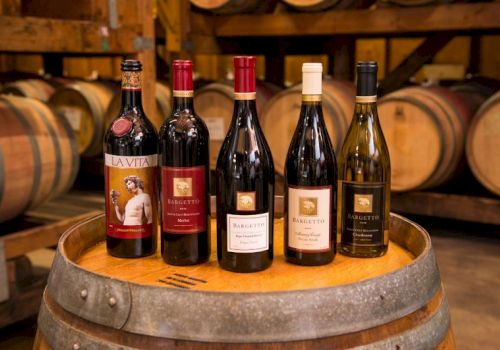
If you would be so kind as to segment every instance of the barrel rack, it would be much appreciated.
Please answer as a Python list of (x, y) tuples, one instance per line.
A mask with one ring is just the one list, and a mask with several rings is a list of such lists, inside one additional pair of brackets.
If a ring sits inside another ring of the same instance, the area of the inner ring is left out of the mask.
[[(14, 0), (0, 0), (0, 53), (39, 53), (43, 55), (45, 73), (62, 76), (62, 57), (67, 56), (119, 56), (140, 59), (143, 63), (143, 75), (144, 105), (146, 110), (155, 111), (154, 91), (156, 79), (153, 8), (153, 0), (130, 0), (125, 1), (109, 0), (74, 0), (70, 1), (58, 0), (49, 1), (37, 0), (26, 1)], [(33, 279), (20, 281), (19, 274), (27, 260), (24, 255), (33, 250), (56, 245), (61, 234), (72, 225), (98, 213), (103, 206), (103, 200), (80, 195), (69, 194), (26, 213), (22, 217), (10, 222), (0, 224), (0, 327), (37, 314), (48, 271), (33, 271)], [(150, 115), (154, 118), (160, 118), (155, 115)]]
[[(328, 73), (339, 79), (353, 80), (355, 38), (385, 37), (383, 38), (423, 36), (427, 38), (399, 66), (387, 74), (380, 87), (382, 94), (396, 90), (457, 35), (500, 34), (500, 2), (464, 3), (405, 8), (399, 7), (384, 7), (365, 9), (324, 11), (313, 13), (296, 13), (284, 12), (276, 8), (273, 13), (256, 14), (212, 15), (194, 10), (187, 1), (175, 0), (158, 0), (158, 17), (165, 31), (157, 31), (157, 37), (165, 38), (167, 50), (167, 60), (180, 55), (187, 57), (197, 54), (247, 54), (264, 55), (266, 62), (266, 80), (282, 87), (284, 79), (283, 71), (285, 55), (325, 54), (330, 55)], [(475, 193), (443, 193), (438, 190), (393, 194), (392, 209), (400, 213), (450, 218), (496, 225), (500, 225), (500, 198), (481, 190)], [(478, 72), (478, 43), (471, 45), (471, 72)], [(471, 177), (472, 182), (477, 182)]]

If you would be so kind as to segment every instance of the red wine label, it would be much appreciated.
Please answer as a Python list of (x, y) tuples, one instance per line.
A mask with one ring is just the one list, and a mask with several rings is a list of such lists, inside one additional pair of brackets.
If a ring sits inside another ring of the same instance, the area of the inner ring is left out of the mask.
[(341, 231), (341, 240), (343, 244), (363, 246), (378, 246), (384, 243), (384, 209), (386, 188), (387, 184), (368, 184), (350, 183), (342, 182), (342, 196)]
[(332, 212), (332, 186), (301, 187), (292, 186), (288, 186), (288, 247), (293, 250), (304, 252), (323, 252), (331, 250), (332, 246), (331, 244), (332, 236), (331, 228)]
[(106, 234), (111, 237), (125, 239), (133, 239), (149, 237), (156, 233), (157, 211), (157, 190), (156, 186), (157, 166), (157, 155), (137, 156), (121, 156), (105, 154), (106, 230)]
[(207, 190), (205, 166), (199, 166), (195, 167), (162, 167), (161, 171), (162, 183), (162, 227), (164, 232), (183, 234), (191, 234), (206, 231), (207, 227), (207, 204), (206, 202)]
[(269, 213), (262, 213), (264, 214), (246, 215), (241, 215), (227, 214), (227, 248), (229, 252), (240, 253), (251, 253), (265, 251), (269, 249)]

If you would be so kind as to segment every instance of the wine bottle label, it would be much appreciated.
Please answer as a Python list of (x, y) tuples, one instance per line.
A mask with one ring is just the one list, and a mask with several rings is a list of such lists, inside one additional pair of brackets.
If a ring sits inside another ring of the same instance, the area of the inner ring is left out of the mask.
[(304, 252), (323, 252), (331, 250), (331, 239), (332, 235), (331, 228), (332, 202), (331, 204), (332, 186), (302, 187), (288, 186), (288, 246), (290, 249)]
[(142, 72), (136, 71), (122, 71), (122, 90), (141, 90), (142, 86), (142, 83), (141, 78)]
[(173, 93), (173, 97), (180, 97), (189, 98), (194, 96), (194, 91), (192, 90), (174, 90)]
[(346, 244), (362, 246), (378, 246), (384, 243), (384, 215), (385, 193), (386, 184), (368, 184), (350, 183), (342, 182), (342, 189), (341, 237), (342, 244)]
[(234, 95), (234, 99), (237, 100), (255, 100), (256, 98), (256, 92), (235, 92)]
[(206, 173), (205, 166), (187, 167), (167, 167), (163, 166), (161, 170), (162, 186), (162, 228), (164, 232), (182, 234), (200, 233), (207, 230), (207, 207), (206, 198), (207, 194)]
[(240, 253), (251, 253), (265, 251), (269, 249), (269, 213), (262, 213), (264, 214), (246, 215), (241, 215), (227, 214), (227, 248), (229, 252)]
[(377, 96), (375, 95), (373, 96), (356, 96), (355, 99), (355, 103), (373, 103), (377, 102)]
[(106, 234), (111, 237), (125, 239), (133, 239), (149, 237), (156, 231), (157, 203), (156, 181), (157, 171), (157, 155), (137, 156), (121, 156), (105, 154), (106, 228)]

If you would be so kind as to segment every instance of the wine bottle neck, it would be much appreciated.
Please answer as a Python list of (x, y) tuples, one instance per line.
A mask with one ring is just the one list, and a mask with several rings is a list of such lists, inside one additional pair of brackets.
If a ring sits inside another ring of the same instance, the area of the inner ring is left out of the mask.
[[(364, 119), (369, 118), (375, 120), (379, 119), (378, 118), (377, 113), (377, 108), (376, 99), (372, 102), (360, 102), (358, 99), (360, 96), (356, 97), (355, 110), (355, 116), (359, 119)], [(366, 96), (362, 96), (360, 97), (368, 97)]]
[(140, 113), (143, 112), (142, 103), (142, 75), (141, 71), (122, 71), (121, 106), (121, 110), (120, 114), (128, 113), (126, 112), (131, 111), (135, 111)]
[(194, 114), (194, 106), (192, 94), (191, 96), (175, 96), (174, 94), (173, 103), (173, 110), (174, 112), (187, 111), (192, 112), (189, 114)]
[(322, 109), (321, 95), (302, 95), (301, 111), (300, 115), (302, 119), (309, 119), (323, 120)]
[(235, 99), (234, 106), (233, 121), (239, 124), (243, 124), (254, 123), (257, 118), (256, 99)]
[(142, 102), (142, 90), (138, 89), (133, 89), (135, 90), (130, 89), (122, 88), (121, 99), (121, 114), (125, 113), (133, 110), (141, 112), (143, 111)]

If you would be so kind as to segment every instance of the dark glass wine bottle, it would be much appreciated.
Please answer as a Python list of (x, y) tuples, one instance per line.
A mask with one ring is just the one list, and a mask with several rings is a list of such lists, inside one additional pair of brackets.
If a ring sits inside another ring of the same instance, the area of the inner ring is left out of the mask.
[(375, 257), (384, 255), (388, 249), (390, 210), (390, 160), (388, 150), (377, 114), (377, 62), (357, 62), (357, 90), (354, 115), (339, 157), (338, 188), (338, 227), (339, 253), (355, 257)]
[(234, 95), (235, 99), (233, 117), (229, 129), (218, 156), (216, 171), (217, 219), (217, 251), (219, 264), (224, 269), (236, 272), (254, 272), (263, 270), (271, 265), (273, 257), (274, 174), (274, 167), (270, 149), (259, 124), (256, 109), (255, 69), (256, 59), (250, 56), (234, 57), (234, 70), (235, 76)]
[(209, 132), (203, 120), (196, 115), (193, 104), (193, 93), (192, 62), (188, 60), (175, 60), (172, 65), (173, 71), (173, 112), (165, 121), (161, 127), (159, 139), (160, 147), (161, 182), (162, 216), (162, 255), (165, 262), (174, 265), (191, 265), (206, 262), (210, 254), (210, 217), (209, 178), (210, 173), (209, 164)]
[(304, 63), (302, 67), (303, 78), (302, 93), (302, 104), (298, 123), (288, 150), (285, 166), (285, 219), (284, 252), (287, 261), (302, 265), (322, 265), (331, 262), (335, 256), (336, 226), (336, 209), (335, 202), (337, 178), (337, 166), (334, 152), (323, 117), (321, 98), (322, 94), (322, 63)]
[(121, 63), (122, 75), (122, 99), (121, 108), (118, 116), (110, 125), (105, 135), (104, 142), (105, 172), (106, 240), (108, 253), (113, 256), (125, 258), (135, 258), (150, 255), (156, 251), (157, 233), (158, 198), (157, 189), (157, 162), (158, 138), (156, 130), (146, 116), (142, 106), (141, 82), (142, 72), (142, 64), (136, 60), (126, 60)]

